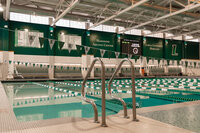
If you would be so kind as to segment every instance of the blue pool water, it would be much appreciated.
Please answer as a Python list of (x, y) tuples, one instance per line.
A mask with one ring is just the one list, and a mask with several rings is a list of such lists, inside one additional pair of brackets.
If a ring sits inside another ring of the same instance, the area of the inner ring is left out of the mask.
[[(13, 107), (13, 110), (16, 116), (19, 121), (29, 121), (49, 119), (67, 117), (71, 117), (90, 118), (94, 117), (93, 109), (91, 105), (83, 101), (80, 95), (81, 89), (81, 81), (75, 81), (53, 82), (31, 82), (9, 83), (3, 83), (6, 92), (10, 103)], [(164, 85), (166, 81), (170, 88), (165, 87), (161, 87), (155, 88), (154, 84), (148, 84), (155, 80), (161, 80), (159, 79), (155, 79), (148, 81), (148, 79), (143, 80), (136, 80), (136, 97), (137, 107), (141, 108), (146, 107), (162, 105), (171, 104), (179, 102), (192, 101), (196, 99), (200, 99), (199, 90), (193, 90), (172, 88), (171, 84), (177, 81), (172, 80), (172, 83), (168, 83), (168, 80), (163, 80), (162, 82)], [(115, 80), (112, 87), (113, 91), (113, 95), (123, 98), (126, 103), (128, 108), (132, 108), (132, 101), (131, 94), (128, 92), (131, 90), (130, 85), (130, 80), (126, 79), (124, 80)], [(101, 116), (101, 84), (99, 80), (94, 81), (89, 81), (86, 88), (86, 92), (88, 97), (94, 100), (97, 106), (98, 110), (98, 115)], [(117, 113), (123, 109), (121, 102), (110, 99), (108, 94), (106, 94), (107, 99), (106, 102), (106, 115), (112, 115)], [(146, 86), (139, 84), (144, 82), (148, 82)], [(176, 85), (182, 85), (181, 81), (180, 83), (176, 83)], [(116, 91), (115, 92), (116, 88), (122, 91)], [(187, 94), (184, 93), (187, 92)]]

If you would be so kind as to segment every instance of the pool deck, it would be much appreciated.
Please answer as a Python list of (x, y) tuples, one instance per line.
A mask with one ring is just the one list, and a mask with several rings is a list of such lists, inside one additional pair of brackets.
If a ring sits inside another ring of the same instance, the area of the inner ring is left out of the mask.
[[(100, 123), (93, 123), (93, 119), (91, 117), (90, 119), (84, 118), (63, 118), (55, 119), (43, 120), (28, 122), (18, 122), (11, 107), (3, 87), (1, 83), (0, 84), (0, 94), (1, 98), (0, 103), (0, 132), (3, 133), (86, 133), (84, 132), (91, 133), (153, 133), (161, 133), (159, 132), (166, 133), (191, 133), (193, 132), (177, 127), (164, 123), (145, 117), (138, 115), (137, 116), (140, 122), (136, 122), (132, 121), (131, 116), (131, 110), (128, 111), (131, 118), (127, 119), (123, 118), (123, 111), (120, 111), (117, 115), (107, 116), (107, 123), (108, 127), (101, 127)], [(195, 101), (197, 102), (192, 102), (176, 104), (167, 105), (154, 107), (142, 108), (137, 110), (138, 113), (153, 111), (155, 111), (161, 109), (168, 109), (178, 107), (188, 106), (192, 104), (200, 105), (200, 101)], [(100, 118), (99, 117), (101, 123), (101, 117)]]

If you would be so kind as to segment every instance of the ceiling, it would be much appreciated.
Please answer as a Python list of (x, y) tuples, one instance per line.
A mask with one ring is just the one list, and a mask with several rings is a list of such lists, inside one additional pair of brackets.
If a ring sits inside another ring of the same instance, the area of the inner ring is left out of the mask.
[[(149, 30), (155, 33), (164, 32), (168, 32), (174, 34), (175, 36), (180, 35), (193, 35), (196, 39), (199, 35), (200, 31), (200, 18), (200, 0), (149, 0), (136, 7), (103, 23), (107, 25), (122, 26), (126, 28), (126, 30), (131, 30), (132, 28)], [(93, 23), (98, 23), (107, 18), (114, 15), (136, 3), (143, 0), (79, 0), (77, 4), (66, 14), (62, 17), (72, 20), (85, 21), (89, 21)], [(10, 1), (10, 6), (9, 11), (22, 13), (42, 15), (57, 17), (65, 10), (69, 7), (70, 3), (74, 2), (76, 0), (0, 0), (6, 7), (6, 1)], [(188, 7), (197, 6), (189, 10), (181, 11), (188, 8)], [(167, 15), (169, 16), (162, 18), (160, 18)], [(177, 13), (174, 16), (173, 13)], [(171, 11), (171, 15), (169, 15)], [(191, 22), (195, 22), (194, 24)]]

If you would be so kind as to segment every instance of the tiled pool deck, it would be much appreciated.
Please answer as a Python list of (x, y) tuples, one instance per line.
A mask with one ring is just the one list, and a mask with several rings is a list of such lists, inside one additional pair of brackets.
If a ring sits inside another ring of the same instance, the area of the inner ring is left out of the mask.
[[(11, 106), (10, 105), (2, 84), (0, 82), (0, 97), (1, 95), (0, 104), (0, 132), (5, 133), (3, 132), (12, 133), (67, 133), (85, 133), (83, 132), (92, 133), (147, 133), (183, 133), (188, 133), (192, 132), (181, 128), (180, 128), (167, 124), (148, 118), (138, 115), (136, 116), (139, 120), (139, 122), (133, 122), (131, 119), (131, 115), (129, 119), (127, 119), (123, 118), (123, 111), (120, 111), (118, 115), (107, 116), (107, 123), (108, 127), (101, 127), (99, 122), (98, 124), (94, 123), (92, 118), (88, 119), (78, 118), (63, 118), (55, 119), (43, 120), (28, 122), (19, 122), (17, 121)], [(145, 112), (161, 110), (170, 109), (187, 106), (194, 105), (200, 105), (200, 101), (195, 101), (197, 102), (192, 102), (176, 104), (153, 107), (143, 108), (137, 110), (137, 113), (143, 113)], [(131, 114), (131, 110), (129, 110), (129, 114)], [(99, 118), (100, 120), (101, 122), (101, 118)]]

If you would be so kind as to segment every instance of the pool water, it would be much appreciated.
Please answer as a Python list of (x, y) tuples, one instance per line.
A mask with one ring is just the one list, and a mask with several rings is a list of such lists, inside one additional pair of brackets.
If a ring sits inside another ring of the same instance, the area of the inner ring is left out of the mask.
[[(81, 87), (82, 81), (47, 81), (45, 82), (27, 82), (7, 83), (3, 83), (5, 90), (11, 105), (13, 106), (13, 110), (16, 116), (17, 120), (22, 121), (29, 121), (49, 119), (67, 117), (71, 117), (90, 118), (94, 117), (92, 105), (87, 103), (82, 100), (81, 93)], [(198, 79), (194, 80), (186, 79), (171, 78), (173, 79), (136, 79), (136, 102), (137, 108), (163, 105), (189, 101), (200, 100), (200, 91), (199, 86), (200, 80)], [(114, 80), (111, 87), (112, 91), (112, 95), (123, 98), (126, 103), (128, 108), (132, 108), (131, 88), (131, 84), (132, 84), (130, 79), (124, 79), (122, 80)], [(90, 80), (85, 87), (87, 97), (94, 100), (97, 106), (98, 110), (98, 115), (101, 116), (101, 80)], [(110, 99), (108, 92), (107, 85), (108, 81), (106, 81), (106, 115), (112, 115), (118, 113), (123, 108), (120, 102), (115, 100)]]
[(199, 109), (200, 111), (200, 106), (194, 105), (196, 106), (192, 106), (186, 107), (178, 108), (170, 110), (157, 111), (146, 113), (141, 114), (141, 115), (166, 123), (182, 128), (196, 132), (200, 133), (200, 116)]

